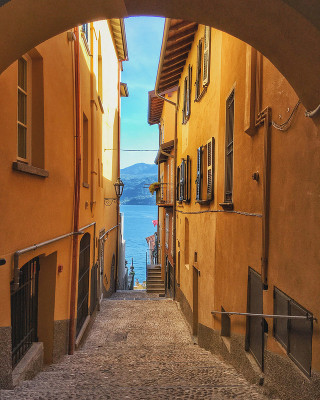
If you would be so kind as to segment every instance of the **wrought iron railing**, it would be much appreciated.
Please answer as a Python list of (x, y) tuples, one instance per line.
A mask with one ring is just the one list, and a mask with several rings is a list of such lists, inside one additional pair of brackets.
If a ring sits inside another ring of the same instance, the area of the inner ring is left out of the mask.
[(38, 341), (37, 331), (38, 317), (38, 287), (40, 266), (38, 256), (24, 265), (20, 268), (19, 285), (17, 290), (12, 291), (11, 296), (11, 310), (12, 332), (12, 367), (16, 366), (17, 364), (25, 354), (34, 342)]

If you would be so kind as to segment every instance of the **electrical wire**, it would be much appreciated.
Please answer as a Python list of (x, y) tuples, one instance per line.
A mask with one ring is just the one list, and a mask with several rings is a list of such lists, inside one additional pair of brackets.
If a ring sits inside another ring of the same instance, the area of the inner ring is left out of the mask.
[[(155, 152), (159, 150), (157, 149), (120, 149), (120, 151), (129, 152)], [(117, 149), (104, 149), (104, 151), (115, 151), (119, 149)]]
[(293, 121), (295, 115), (298, 109), (301, 102), (299, 99), (297, 103), (294, 107), (288, 119), (288, 120), (281, 124), (278, 124), (273, 121), (271, 122), (273, 127), (278, 130), (283, 131), (285, 131), (289, 129)]

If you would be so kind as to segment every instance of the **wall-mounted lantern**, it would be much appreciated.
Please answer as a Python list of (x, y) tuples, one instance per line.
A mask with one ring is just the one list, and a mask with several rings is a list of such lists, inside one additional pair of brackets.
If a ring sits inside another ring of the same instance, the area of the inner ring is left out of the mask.
[(119, 176), (114, 184), (116, 196), (116, 198), (104, 198), (104, 201), (106, 206), (110, 206), (111, 204), (122, 196), (124, 185), (123, 181), (122, 181)]

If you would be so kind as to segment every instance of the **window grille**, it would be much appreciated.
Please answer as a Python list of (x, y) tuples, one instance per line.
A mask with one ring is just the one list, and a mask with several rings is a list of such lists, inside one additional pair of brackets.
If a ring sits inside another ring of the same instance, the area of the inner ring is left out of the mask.
[[(274, 319), (273, 333), (275, 337), (287, 351), (288, 355), (295, 363), (307, 376), (311, 376), (312, 346), (313, 324), (313, 318), (299, 319), (279, 319)], [(312, 316), (312, 314), (276, 287), (274, 289), (274, 313), (276, 314), (304, 316), (307, 315)]]
[(12, 366), (14, 367), (21, 359), (32, 345), (32, 343), (38, 341), (37, 331), (38, 319), (38, 287), (40, 266), (38, 256), (24, 265), (20, 268), (19, 284), (19, 288), (11, 293), (11, 313), (12, 335)]
[(90, 258), (90, 233), (85, 233), (80, 242), (79, 265), (78, 289), (77, 312), (77, 316), (76, 335), (78, 335), (88, 315), (89, 284)]

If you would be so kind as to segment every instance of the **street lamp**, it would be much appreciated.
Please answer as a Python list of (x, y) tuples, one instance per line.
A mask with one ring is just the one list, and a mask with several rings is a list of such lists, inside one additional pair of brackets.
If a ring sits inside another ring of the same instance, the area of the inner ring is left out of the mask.
[(124, 185), (123, 181), (119, 177), (115, 183), (114, 185), (117, 198), (119, 199), (122, 196)]
[(111, 204), (122, 196), (124, 185), (123, 181), (122, 181), (119, 176), (114, 184), (116, 196), (116, 198), (104, 198), (104, 202), (106, 206), (110, 206)]

